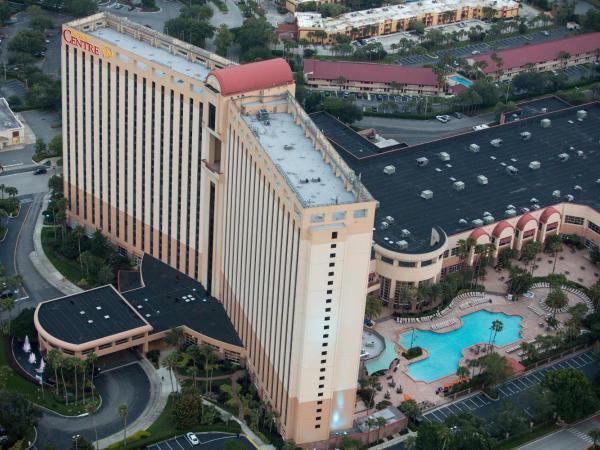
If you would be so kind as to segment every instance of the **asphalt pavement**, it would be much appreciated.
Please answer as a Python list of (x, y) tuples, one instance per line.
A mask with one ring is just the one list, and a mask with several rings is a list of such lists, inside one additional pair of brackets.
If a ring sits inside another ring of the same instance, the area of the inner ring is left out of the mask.
[(147, 447), (147, 450), (178, 450), (195, 449), (199, 448), (203, 450), (223, 450), (225, 447), (225, 443), (233, 439), (239, 441), (247, 450), (255, 450), (256, 448), (245, 436), (235, 437), (237, 436), (229, 433), (195, 433), (200, 443), (195, 446), (191, 444), (189, 440), (183, 435), (167, 440), (158, 443)]
[(571, 426), (550, 434), (546, 436), (519, 448), (521, 450), (584, 450), (590, 448), (593, 441), (588, 434), (591, 430), (600, 428), (600, 415), (596, 415)]
[(94, 424), (95, 422), (99, 440), (122, 431), (122, 421), (117, 414), (118, 406), (124, 404), (128, 406), (128, 422), (132, 423), (144, 412), (150, 397), (150, 383), (142, 367), (137, 362), (104, 372), (95, 379), (96, 388), (102, 398), (102, 404), (98, 412), (93, 417), (64, 417), (46, 410), (38, 426), (38, 446), (41, 447), (45, 444), (53, 444), (60, 449), (66, 449), (71, 448), (73, 436), (78, 435), (84, 436), (90, 442), (94, 442)]

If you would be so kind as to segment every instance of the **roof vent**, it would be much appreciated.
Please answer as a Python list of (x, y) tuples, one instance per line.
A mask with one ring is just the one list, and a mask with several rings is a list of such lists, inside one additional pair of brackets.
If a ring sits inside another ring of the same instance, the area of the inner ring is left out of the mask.
[(104, 315), (104, 319), (108, 319), (111, 317), (108, 315)]
[(420, 193), (420, 197), (424, 199), (431, 199), (433, 196), (433, 191), (431, 190), (424, 190)]
[(460, 225), (467, 225), (468, 223), (468, 221), (462, 218), (460, 219), (458, 220), (460, 221), (458, 221)]
[(558, 155), (558, 159), (559, 158), (561, 162), (565, 162), (569, 159), (569, 155), (566, 153), (562, 153)]
[(566, 194), (568, 195), (565, 195), (565, 199), (569, 202), (572, 202), (574, 200), (574, 196), (570, 194)]
[(515, 175), (519, 172), (517, 168), (511, 165), (506, 167), (506, 170), (509, 175)]
[(529, 169), (534, 170), (538, 170), (541, 166), (541, 162), (539, 161), (531, 161), (529, 164)]
[(556, 198), (560, 198), (561, 196), (561, 191), (559, 190), (555, 190), (552, 192), (552, 196)]
[(536, 198), (531, 198), (530, 201), (530, 203), (534, 204), (539, 203), (539, 200)]
[(505, 208), (510, 209), (516, 209), (516, 207), (514, 205), (510, 204)]
[(383, 230), (387, 230), (389, 227), (389, 223), (385, 221), (382, 221), (380, 225), (380, 229)]
[(397, 241), (397, 244), (400, 249), (403, 250), (407, 248), (408, 248), (408, 242), (405, 240), (399, 240), (401, 241)]
[(488, 224), (494, 223), (495, 219), (492, 215), (486, 215), (483, 217), (483, 221), (484, 223), (490, 225)]
[(576, 114), (578, 120), (582, 120), (586, 118), (587, 116), (587, 111), (585, 110), (578, 110)]
[(499, 138), (498, 138), (491, 140), (490, 143), (492, 146), (497, 147), (497, 148), (501, 146), (503, 142), (503, 140)]
[(599, 177), (596, 181), (597, 182), (595, 183), (600, 185), (600, 179)]
[(401, 237), (405, 238), (409, 237), (411, 233), (410, 232), (408, 229), (402, 229), (400, 233), (401, 235)]
[(549, 128), (551, 125), (551, 120), (546, 118), (545, 118), (540, 121), (540, 126), (543, 128)]
[(531, 132), (525, 131), (520, 133), (520, 136), (522, 140), (529, 140), (531, 137), (532, 136)]
[(574, 188), (574, 190), (578, 191), (582, 191), (584, 189), (579, 185), (575, 185)]
[(427, 165), (429, 161), (428, 158), (425, 157), (421, 157), (416, 159), (417, 164), (419, 167), (423, 167)]
[(537, 210), (540, 209), (540, 205), (538, 204), (535, 204), (531, 205), (531, 207), (533, 210)]
[(438, 155), (441, 160), (444, 161), (449, 161), (450, 159), (450, 157), (449, 153), (445, 152), (440, 152)]
[(394, 219), (392, 216), (386, 216), (385, 219), (389, 224), (393, 224), (395, 220)]
[(488, 179), (486, 176), (482, 175), (478, 175), (477, 178), (477, 182), (481, 185), (487, 185), (488, 183)]
[(294, 146), (290, 144), (286, 144), (283, 146), (284, 150), (289, 151), (294, 149)]
[(484, 213), (483, 211), (483, 216), (491, 216), (492, 214), (490, 212), (486, 211)]
[(514, 209), (507, 209), (505, 212), (505, 216), (508, 217), (515, 217), (516, 215), (516, 210)]
[(584, 152), (582, 150), (578, 150), (576, 153), (578, 157), (582, 157), (584, 156)]
[(396, 169), (394, 165), (389, 165), (384, 167), (383, 172), (388, 175), (392, 175), (395, 173)]
[(464, 190), (465, 186), (465, 183), (461, 181), (457, 181), (453, 183), (453, 189), (457, 191), (459, 191)]
[(480, 146), (474, 143), (470, 144), (468, 149), (470, 152), (477, 153), (480, 151)]
[(523, 214), (530, 212), (530, 209), (527, 207), (523, 207), (521, 208), (520, 209), (520, 213)]
[(483, 225), (484, 223), (485, 222), (481, 219), (475, 219), (471, 221), (471, 224), (475, 227), (479, 227)]

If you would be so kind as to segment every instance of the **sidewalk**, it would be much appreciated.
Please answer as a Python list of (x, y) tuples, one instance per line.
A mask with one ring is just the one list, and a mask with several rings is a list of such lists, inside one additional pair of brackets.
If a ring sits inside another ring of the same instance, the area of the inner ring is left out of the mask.
[(403, 435), (399, 435), (390, 440), (388, 440), (381, 444), (376, 445), (370, 448), (370, 450), (381, 450), (387, 448), (405, 441), (409, 436), (416, 436), (417, 432), (413, 431), (409, 431), (407, 434)]
[[(151, 426), (157, 419), (163, 411), (167, 403), (171, 390), (168, 379), (167, 378), (161, 379), (160, 369), (157, 371), (147, 358), (143, 358), (138, 362), (145, 372), (150, 382), (150, 396), (146, 408), (138, 418), (132, 423), (128, 425), (128, 434), (129, 436), (140, 430), (145, 430)], [(104, 438), (98, 441), (99, 447), (104, 448), (113, 443), (123, 440), (123, 433), (120, 431), (112, 435)]]
[[(29, 254), (30, 260), (42, 278), (44, 278), (47, 282), (66, 295), (70, 295), (82, 292), (84, 291), (72, 283), (59, 273), (48, 259), (43, 250), (41, 240), (41, 231), (43, 227), (43, 222), (44, 218), (41, 213), (37, 218), (33, 235), (34, 251)], [(49, 193), (43, 198), (42, 212), (47, 208), (49, 197)]]

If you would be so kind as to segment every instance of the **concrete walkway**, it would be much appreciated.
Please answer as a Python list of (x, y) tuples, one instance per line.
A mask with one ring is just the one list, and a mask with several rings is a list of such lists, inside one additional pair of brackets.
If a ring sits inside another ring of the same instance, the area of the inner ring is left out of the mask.
[[(72, 283), (59, 273), (46, 256), (42, 248), (41, 233), (43, 226), (44, 217), (41, 213), (37, 218), (33, 235), (34, 251), (29, 254), (29, 258), (37, 271), (45, 280), (58, 290), (66, 295), (70, 295), (82, 292), (84, 291)], [(43, 200), (42, 211), (46, 210), (50, 196), (48, 193)]]
[(387, 440), (383, 443), (374, 446), (369, 449), (371, 450), (380, 450), (394, 446), (403, 442), (410, 436), (416, 436), (417, 432), (413, 431), (409, 431), (406, 435), (398, 435), (389, 440)]
[[(171, 390), (168, 379), (162, 377), (160, 371), (164, 369), (156, 370), (147, 358), (143, 358), (138, 362), (146, 374), (150, 383), (150, 397), (147, 405), (145, 409), (142, 413), (133, 423), (129, 424), (127, 432), (129, 436), (140, 430), (145, 430), (153, 424), (164, 410)], [(119, 432), (99, 440), (99, 447), (104, 448), (113, 443), (123, 439), (123, 433)]]

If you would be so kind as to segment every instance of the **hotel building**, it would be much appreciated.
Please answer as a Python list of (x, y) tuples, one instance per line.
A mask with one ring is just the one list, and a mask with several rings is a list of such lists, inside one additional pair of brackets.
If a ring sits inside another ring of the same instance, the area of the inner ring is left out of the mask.
[[(320, 13), (308, 12), (299, 12), (295, 13), (299, 39), (307, 39), (311, 42), (321, 44), (330, 44), (335, 43), (336, 35), (345, 35), (355, 39), (383, 35), (405, 31), (409, 28), (409, 24), (414, 21), (422, 21), (426, 27), (462, 21), (472, 19), (493, 18), (510, 19), (518, 16), (519, 8), (519, 3), (513, 0), (423, 0), (418, 2), (404, 3), (366, 10), (349, 12), (336, 17), (323, 18)], [(487, 16), (488, 10), (492, 12), (492, 17)]]
[[(200, 282), (208, 295), (221, 302), (241, 342), (241, 351), (233, 338), (221, 345), (197, 333), (189, 337), (214, 345), (220, 351), (236, 352), (252, 375), (261, 396), (279, 415), (279, 427), (284, 437), (302, 445), (327, 440), (332, 432), (352, 429), (375, 202), (360, 181), (295, 101), (292, 72), (286, 62), (279, 59), (239, 66), (220, 57), (127, 20), (103, 13), (63, 25), (62, 65), (64, 172), (69, 221), (106, 234), (123, 252), (139, 260), (146, 254)], [(60, 347), (43, 325), (48, 306), (38, 308), (40, 336)], [(151, 316), (137, 327), (148, 335), (156, 331)], [(93, 342), (76, 348), (98, 349)], [(121, 302), (108, 292), (113, 305)], [(136, 303), (124, 292), (128, 304)]]

